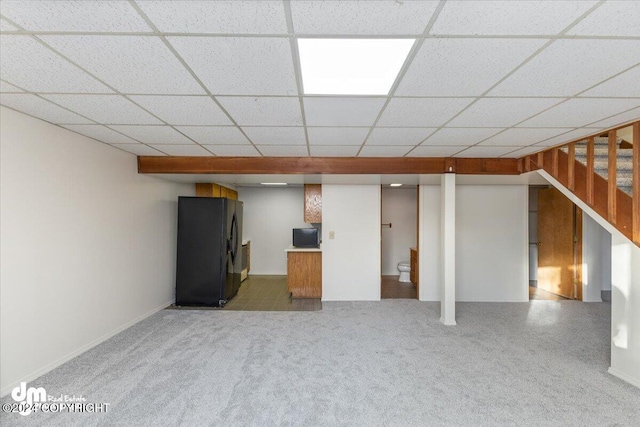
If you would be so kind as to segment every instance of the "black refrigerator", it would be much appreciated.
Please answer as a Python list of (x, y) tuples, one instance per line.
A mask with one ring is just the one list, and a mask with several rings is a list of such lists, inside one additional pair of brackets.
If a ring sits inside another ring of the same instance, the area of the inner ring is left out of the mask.
[(243, 206), (242, 202), (225, 198), (191, 197), (179, 197), (178, 206), (177, 268), (176, 275), (176, 306), (206, 306), (221, 307), (237, 293), (241, 282), (242, 260), (242, 220)]

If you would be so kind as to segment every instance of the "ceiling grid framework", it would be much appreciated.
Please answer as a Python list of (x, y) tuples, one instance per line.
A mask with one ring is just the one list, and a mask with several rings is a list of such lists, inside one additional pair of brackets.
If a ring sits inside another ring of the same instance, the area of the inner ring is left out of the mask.
[[(604, 1), (410, 1), (227, 1), (205, 2), (154, 1), (1, 1), (0, 6), (0, 104), (138, 155), (206, 156), (429, 157), (519, 157), (640, 118), (640, 2)], [(301, 38), (416, 39), (387, 96), (305, 95), (297, 42)]]

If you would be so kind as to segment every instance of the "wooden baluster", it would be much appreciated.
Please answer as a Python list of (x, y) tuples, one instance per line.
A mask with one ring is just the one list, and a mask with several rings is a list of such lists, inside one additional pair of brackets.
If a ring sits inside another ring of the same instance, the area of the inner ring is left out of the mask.
[(575, 143), (571, 143), (568, 147), (568, 189), (573, 192), (575, 191)]
[(617, 203), (617, 144), (616, 146), (617, 138), (616, 130), (613, 130), (608, 132), (608, 219), (612, 224), (616, 224)]
[(595, 144), (594, 137), (589, 137), (587, 143), (586, 175), (586, 192), (587, 202), (590, 206), (594, 206), (594, 178), (595, 170), (594, 172), (595, 156)]
[(633, 179), (632, 202), (632, 221), (633, 241), (638, 245), (640, 245), (640, 122), (635, 122), (633, 125), (633, 164), (632, 175)]
[(552, 166), (551, 164), (552, 172), (552, 176), (557, 179), (558, 177), (558, 160), (559, 148), (554, 148), (551, 150), (552, 156)]
[(544, 169), (544, 152), (539, 152), (537, 155), (537, 164), (538, 168), (543, 169)]

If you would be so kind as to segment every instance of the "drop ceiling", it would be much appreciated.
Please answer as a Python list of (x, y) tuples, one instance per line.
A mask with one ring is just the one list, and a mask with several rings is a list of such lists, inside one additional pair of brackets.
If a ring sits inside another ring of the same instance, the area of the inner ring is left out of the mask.
[[(518, 157), (640, 118), (640, 2), (617, 1), (179, 1), (2, 1), (0, 7), (0, 104), (47, 121), (137, 155), (179, 156)], [(305, 95), (298, 53), (298, 38), (414, 39), (413, 47), (387, 96)]]

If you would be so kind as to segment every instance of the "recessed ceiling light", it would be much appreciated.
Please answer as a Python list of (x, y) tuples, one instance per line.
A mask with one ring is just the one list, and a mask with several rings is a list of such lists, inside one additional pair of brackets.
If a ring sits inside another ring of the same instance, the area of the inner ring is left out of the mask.
[(260, 184), (262, 185), (271, 186), (284, 186), (288, 185), (287, 183), (273, 182), (264, 182)]
[(309, 95), (313, 94), (352, 95), (387, 95), (397, 76), (413, 44), (416, 39), (298, 39), (298, 43), (304, 94)]
[(404, 184), (398, 183), (393, 183), (389, 185), (391, 186), (389, 187), (399, 187), (403, 185)]

